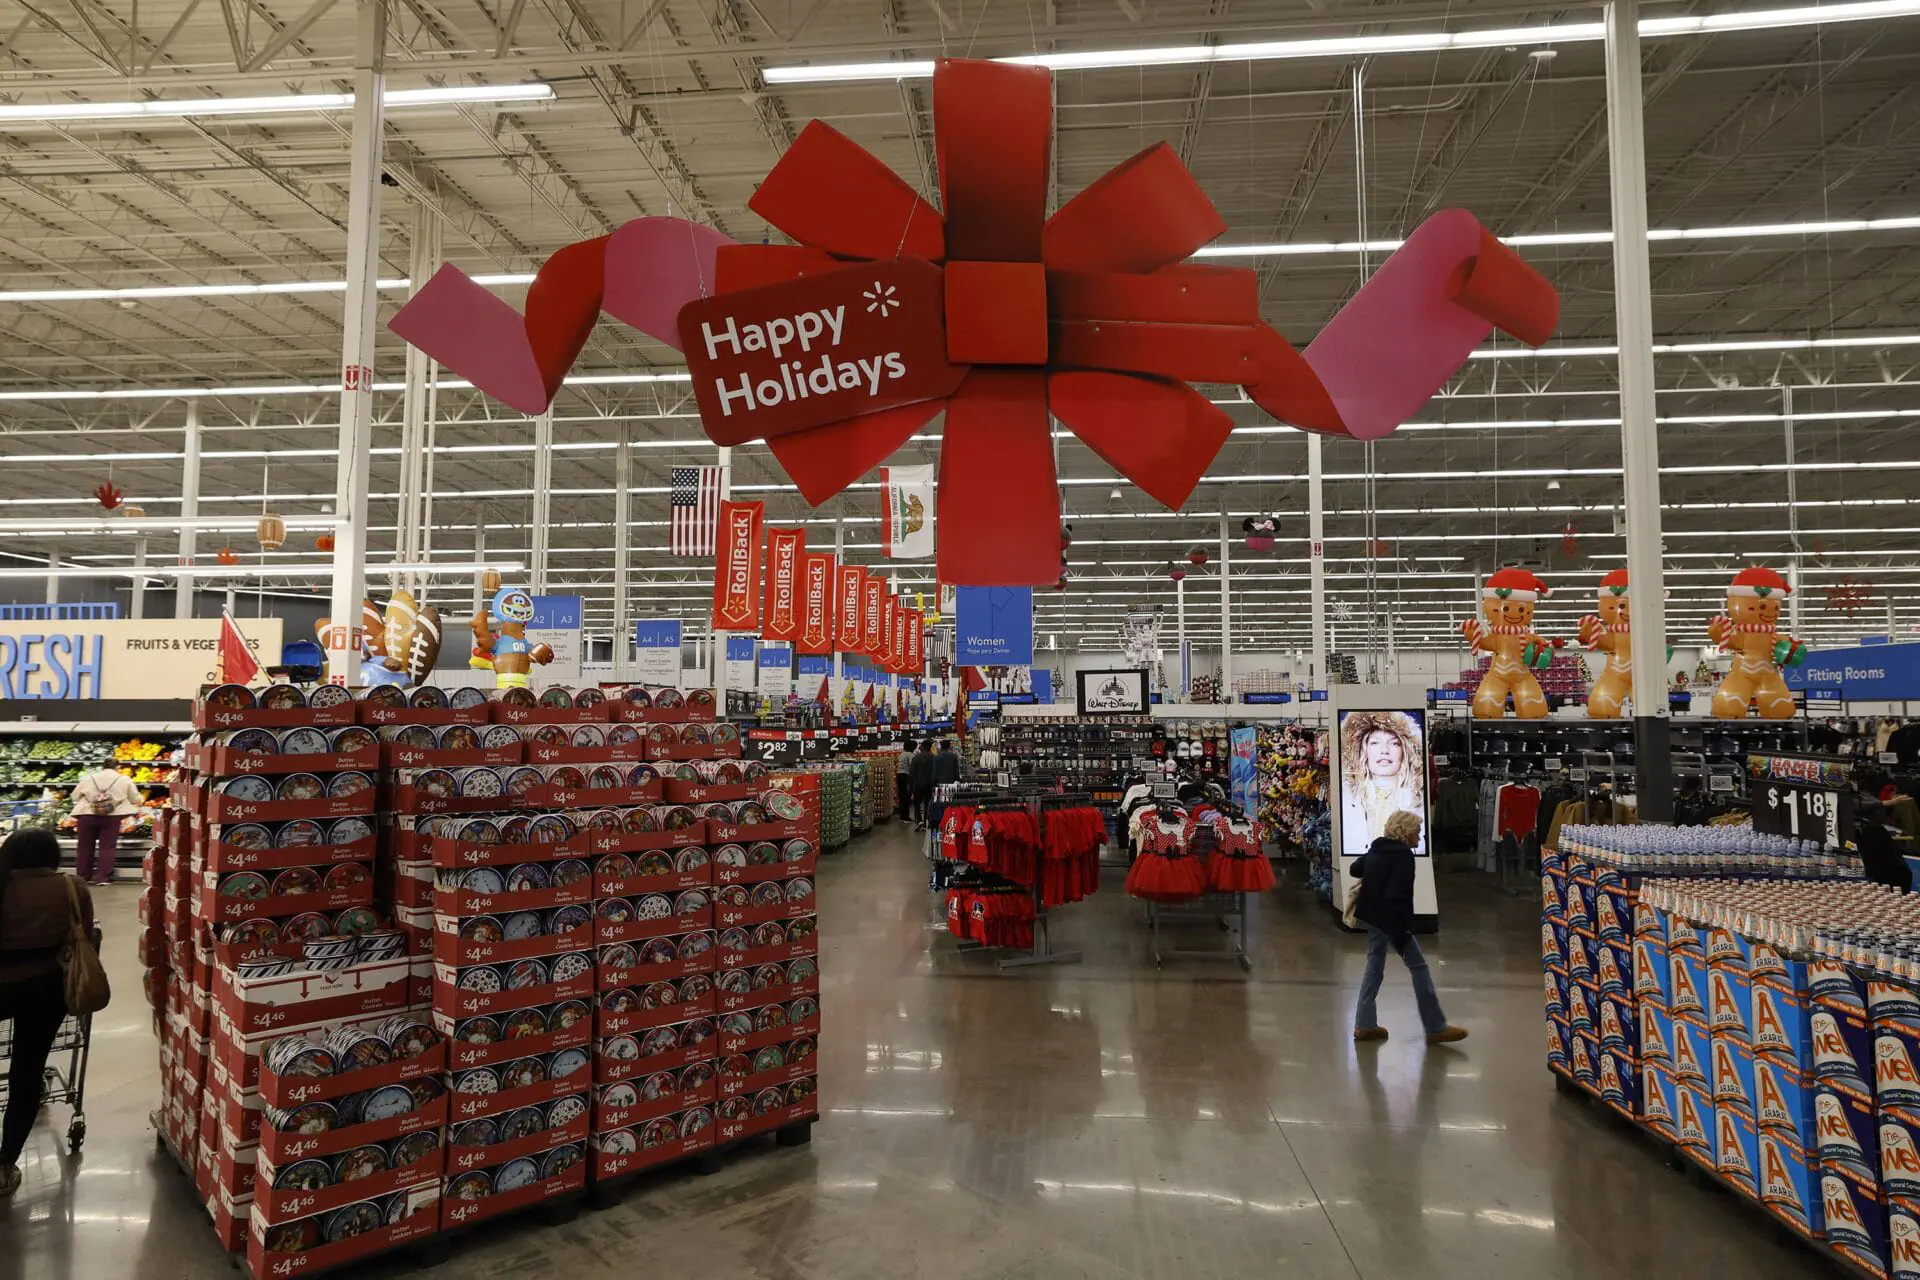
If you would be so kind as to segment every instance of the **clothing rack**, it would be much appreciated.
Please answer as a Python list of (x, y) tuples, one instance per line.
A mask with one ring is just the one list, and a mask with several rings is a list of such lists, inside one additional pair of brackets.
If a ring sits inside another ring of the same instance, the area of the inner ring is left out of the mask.
[[(1046, 808), (1091, 807), (1094, 802), (1087, 793), (1045, 792), (1031, 786), (1002, 787), (959, 783), (935, 788), (934, 800), (944, 808), (949, 803), (979, 798), (976, 811), (1010, 811), (1023, 809), (1032, 814), (1036, 827), (1044, 830), (1042, 816)], [(1062, 951), (1054, 949), (1051, 933), (1051, 909), (1044, 904), (1043, 877), (1037, 870), (1029, 889), (1032, 898), (1033, 916), (1032, 946), (1025, 954), (1001, 955), (997, 966), (1003, 970), (1050, 964), (1078, 964), (1083, 958), (1079, 950)], [(955, 944), (960, 952), (1009, 950), (962, 939)], [(938, 859), (938, 826), (929, 823), (929, 858)]]

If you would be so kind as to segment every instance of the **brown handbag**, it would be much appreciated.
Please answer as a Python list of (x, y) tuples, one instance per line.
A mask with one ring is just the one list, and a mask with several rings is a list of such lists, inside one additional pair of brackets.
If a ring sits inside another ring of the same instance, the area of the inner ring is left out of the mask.
[(70, 911), (68, 940), (61, 953), (64, 997), (68, 1013), (75, 1015), (89, 1015), (104, 1009), (111, 1000), (110, 984), (94, 944), (88, 935), (80, 906), (77, 882), (72, 876), (65, 876)]

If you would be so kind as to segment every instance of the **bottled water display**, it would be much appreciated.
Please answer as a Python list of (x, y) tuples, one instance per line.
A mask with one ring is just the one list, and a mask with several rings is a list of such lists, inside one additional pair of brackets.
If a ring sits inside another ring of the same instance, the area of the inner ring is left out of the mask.
[(1863, 873), (1856, 855), (1793, 836), (1758, 832), (1747, 826), (1701, 826), (1679, 827), (1644, 824), (1618, 825), (1568, 825), (1560, 833), (1560, 849), (1567, 859), (1583, 859), (1596, 867), (1624, 875), (1667, 876), (1710, 875), (1746, 875), (1779, 879), (1860, 879)]

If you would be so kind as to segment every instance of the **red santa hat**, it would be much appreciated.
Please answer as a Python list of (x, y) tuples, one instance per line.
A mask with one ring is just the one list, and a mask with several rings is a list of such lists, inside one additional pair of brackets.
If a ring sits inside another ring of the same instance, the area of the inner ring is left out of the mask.
[(1533, 602), (1548, 596), (1549, 590), (1546, 584), (1530, 571), (1515, 566), (1498, 570), (1488, 577), (1483, 588), (1483, 598), (1513, 599), (1526, 602)]
[(1772, 569), (1760, 566), (1754, 566), (1743, 570), (1735, 576), (1728, 589), (1729, 596), (1765, 597), (1778, 596), (1783, 597), (1791, 593), (1791, 588), (1784, 577)]
[(1625, 595), (1628, 590), (1628, 571), (1624, 567), (1608, 572), (1601, 580), (1598, 593), (1601, 599)]

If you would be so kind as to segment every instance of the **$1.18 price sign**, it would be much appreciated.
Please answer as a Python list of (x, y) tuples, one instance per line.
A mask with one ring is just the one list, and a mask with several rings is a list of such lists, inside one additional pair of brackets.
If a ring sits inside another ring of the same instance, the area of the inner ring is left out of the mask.
[(1844, 848), (1851, 843), (1853, 797), (1850, 791), (1810, 788), (1774, 781), (1756, 788), (1753, 793), (1753, 820), (1755, 829), (1761, 832), (1787, 835), (1809, 840), (1828, 848)]

